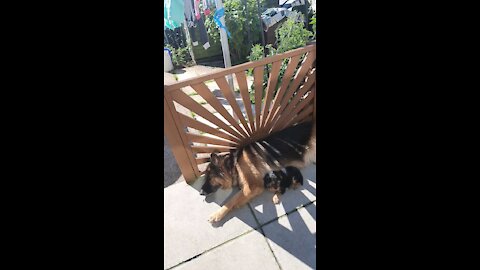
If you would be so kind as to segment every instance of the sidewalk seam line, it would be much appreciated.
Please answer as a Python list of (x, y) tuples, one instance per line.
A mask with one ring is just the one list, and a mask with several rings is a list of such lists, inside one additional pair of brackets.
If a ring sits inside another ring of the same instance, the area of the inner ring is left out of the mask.
[(179, 263), (169, 268), (168, 268), (164, 270), (169, 270), (179, 266), (196, 258), (221, 246), (236, 239), (249, 233), (257, 229), (255, 228), (253, 228), (237, 236), (226, 241), (215, 246), (200, 253), (194, 256)]
[[(299, 209), (309, 205), (316, 201), (316, 200), (312, 201), (308, 202), (310, 203), (303, 204), (288, 212), (271, 220), (267, 222), (262, 225), (261, 224), (259, 229), (260, 229), (269, 248), (280, 270), (284, 270), (283, 269), (274, 252), (267, 238), (263, 229), (263, 226), (267, 225), (279, 219), (284, 216), (286, 216), (294, 212), (299, 210)], [(251, 208), (250, 209), (253, 211)]]
[(248, 207), (250, 210), (257, 224), (257, 227), (251, 229), (235, 237), (217, 245), (198, 254), (175, 265), (169, 268), (165, 269), (166, 270), (170, 270), (179, 266), (185, 263), (195, 259), (206, 253), (211, 251), (227, 243), (232, 241), (253, 231), (259, 228), (261, 232), (276, 262), (280, 269), (281, 270), (283, 270), (282, 269), (271, 247), (266, 238), (265, 234), (263, 230), (263, 226), (267, 225), (284, 216), (286, 216), (296, 211), (299, 209), (314, 203), (317, 200), (313, 200), (305, 204), (303, 204), (288, 212), (267, 222), (262, 225), (257, 219), (250, 204), (251, 203), (247, 203)]
[(280, 270), (282, 270), (282, 267), (281, 267), (279, 262), (266, 238), (265, 233), (262, 228), (262, 226), (255, 215), (254, 211), (251, 206), (249, 202), (248, 205), (248, 206), (254, 218), (257, 223), (258, 227), (259, 228), (262, 235), (263, 236), (266, 243), (276, 263)]

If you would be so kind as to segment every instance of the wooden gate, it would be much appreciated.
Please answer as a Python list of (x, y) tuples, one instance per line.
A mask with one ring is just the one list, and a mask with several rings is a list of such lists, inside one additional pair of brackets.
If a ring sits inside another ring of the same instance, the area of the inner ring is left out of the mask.
[[(315, 119), (316, 107), (315, 109), (316, 88), (315, 77), (316, 45), (314, 44), (259, 60), (224, 69), (220, 71), (178, 82), (164, 85), (164, 132), (181, 171), (187, 181), (192, 182), (203, 174), (204, 169), (210, 160), (210, 152), (227, 152), (238, 147), (300, 122)], [(226, 79), (227, 75), (232, 75), (236, 84), (235, 90), (231, 89)], [(248, 70), (253, 73), (253, 91), (249, 89)], [(206, 85), (215, 83), (214, 91)]]

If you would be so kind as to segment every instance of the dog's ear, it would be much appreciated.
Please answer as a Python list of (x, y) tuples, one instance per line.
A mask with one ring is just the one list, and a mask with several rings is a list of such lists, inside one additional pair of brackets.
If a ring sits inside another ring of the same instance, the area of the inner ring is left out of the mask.
[(220, 157), (215, 153), (211, 153), (210, 160), (211, 158), (211, 163), (216, 164), (218, 164), (220, 160)]

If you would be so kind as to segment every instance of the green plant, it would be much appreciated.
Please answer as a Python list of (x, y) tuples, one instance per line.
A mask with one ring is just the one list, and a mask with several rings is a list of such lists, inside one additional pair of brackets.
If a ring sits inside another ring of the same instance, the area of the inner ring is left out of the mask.
[(191, 59), (188, 47), (183, 47), (176, 49), (169, 45), (166, 45), (167, 48), (169, 48), (172, 54), (172, 62), (175, 67), (182, 67), (189, 66), (191, 63), (192, 59)]
[(260, 44), (256, 44), (252, 46), (250, 55), (246, 58), (250, 61), (256, 61), (262, 59), (264, 56), (264, 52), (263, 48)]
[[(263, 30), (258, 13), (257, 0), (224, 0), (225, 18), (225, 24), (231, 36), (228, 40), (232, 64), (235, 65), (246, 62), (252, 45), (254, 44), (261, 43), (261, 35)], [(220, 40), (220, 33), (218, 27), (214, 21), (212, 16), (207, 16), (205, 20), (205, 24), (210, 41), (219, 42)], [(267, 0), (259, 0), (260, 4), (260, 10), (269, 4)], [(211, 10), (214, 14), (215, 9)]]
[[(248, 60), (254, 62), (252, 61), (257, 61), (263, 58), (264, 56), (264, 52), (263, 48), (260, 44), (256, 44), (252, 46), (250, 55), (248, 56), (247, 57)], [(247, 72), (248, 75), (251, 76), (253, 75), (253, 69), (249, 68)]]
[(316, 13), (314, 13), (309, 24), (312, 25), (313, 35), (313, 39), (316, 39)]
[[(276, 54), (281, 53), (301, 47), (305, 46), (308, 41), (309, 37), (314, 35), (304, 27), (304, 23), (299, 21), (299, 17), (303, 14), (295, 12), (292, 17), (289, 17), (275, 32), (277, 39), (277, 48), (274, 48), (270, 43), (264, 47), (267, 51), (267, 56), (271, 56)], [(257, 61), (264, 58), (264, 50), (262, 46), (258, 44), (252, 46), (250, 54), (247, 58), (251, 61)], [(289, 62), (289, 59), (284, 59), (280, 68), (277, 83), (274, 92), (274, 96), (280, 86)], [(263, 85), (264, 92), (262, 93), (263, 99), (265, 95), (265, 90), (268, 83), (269, 70), (271, 70), (271, 64), (267, 64), (267, 71), (264, 72)], [(254, 105), (255, 104), (253, 91), (255, 90), (253, 84), (250, 88), (250, 99)], [(293, 74), (295, 75), (304, 57), (302, 56)], [(247, 72), (249, 76), (253, 75), (253, 69), (249, 69)]]
[(301, 47), (305, 46), (309, 39), (309, 37), (313, 35), (313, 33), (304, 28), (304, 23), (297, 20), (303, 14), (295, 12), (295, 13), (284, 22), (283, 22), (281, 26), (275, 30), (275, 33), (277, 41), (277, 46), (276, 53), (281, 53)]

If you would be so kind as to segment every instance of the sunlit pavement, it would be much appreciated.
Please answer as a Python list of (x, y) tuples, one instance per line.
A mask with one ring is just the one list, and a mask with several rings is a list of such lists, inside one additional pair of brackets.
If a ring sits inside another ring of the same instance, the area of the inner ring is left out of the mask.
[(208, 216), (223, 205), (226, 200), (239, 190), (220, 190), (206, 198), (197, 192), (205, 179), (201, 178), (191, 185), (182, 182), (171, 185), (164, 189), (164, 269), (207, 269), (211, 270), (230, 269), (281, 269), (285, 270), (310, 269), (316, 269), (316, 164), (303, 169), (304, 185), (296, 190), (289, 189), (281, 198), (281, 204), (275, 205), (272, 201), (273, 194), (267, 191), (242, 208), (236, 209), (227, 215), (219, 224), (213, 225), (206, 221)]

